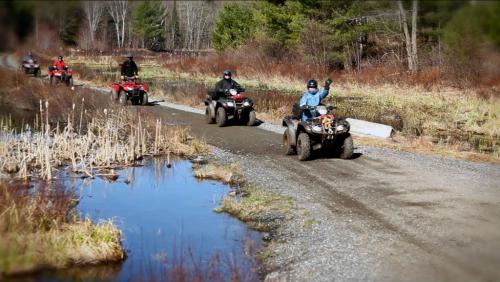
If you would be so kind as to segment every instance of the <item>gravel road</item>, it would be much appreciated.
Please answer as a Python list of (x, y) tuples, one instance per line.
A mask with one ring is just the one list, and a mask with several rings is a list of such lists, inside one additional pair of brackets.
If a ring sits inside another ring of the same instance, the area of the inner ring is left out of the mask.
[(166, 119), (190, 126), (196, 136), (207, 140), (209, 144), (216, 146), (215, 155), (224, 162), (235, 162), (241, 167), (247, 179), (266, 190), (292, 197), (296, 203), (293, 219), (283, 226), (268, 263), (270, 271), (267, 281), (337, 281), (352, 280), (417, 281), (498, 281), (500, 277), (500, 181), (500, 166), (486, 163), (477, 163), (369, 147), (357, 147), (354, 160), (346, 160), (323, 158), (319, 156), (311, 161), (299, 162), (295, 157), (281, 155), (281, 135), (256, 127), (234, 126), (219, 128), (214, 125), (206, 125), (201, 115), (170, 108), (151, 107)]

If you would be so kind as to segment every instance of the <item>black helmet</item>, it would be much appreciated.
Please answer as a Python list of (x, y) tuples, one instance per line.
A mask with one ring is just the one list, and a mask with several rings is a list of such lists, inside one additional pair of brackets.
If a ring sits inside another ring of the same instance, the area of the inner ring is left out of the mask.
[(311, 79), (311, 81), (310, 79), (307, 83), (307, 88), (316, 88), (316, 89), (318, 88), (318, 84), (316, 80)]
[(63, 60), (63, 56), (59, 55), (61, 56), (58, 56), (58, 60)]
[(229, 70), (224, 70), (223, 75), (224, 76), (229, 75), (227, 76), (231, 77), (231, 71)]

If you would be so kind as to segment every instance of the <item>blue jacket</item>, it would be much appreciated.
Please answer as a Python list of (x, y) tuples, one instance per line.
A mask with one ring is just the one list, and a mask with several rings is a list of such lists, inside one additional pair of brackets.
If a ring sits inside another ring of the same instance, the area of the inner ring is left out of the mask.
[[(330, 90), (326, 89), (321, 90), (323, 91), (319, 91), (315, 94), (313, 94), (308, 91), (306, 91), (300, 100), (300, 105), (301, 107), (305, 105), (312, 106), (317, 106), (320, 104), (321, 100), (328, 96)], [(303, 115), (302, 116), (302, 121), (306, 121), (308, 119), (312, 117), (315, 117), (317, 114), (315, 110), (311, 110), (309, 111), (304, 111)]]

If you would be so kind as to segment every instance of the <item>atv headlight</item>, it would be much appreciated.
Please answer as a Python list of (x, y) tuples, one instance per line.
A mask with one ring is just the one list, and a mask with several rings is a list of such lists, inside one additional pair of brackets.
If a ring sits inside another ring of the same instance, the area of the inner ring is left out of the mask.
[(338, 125), (336, 128), (337, 131), (344, 131), (345, 129), (344, 125)]
[(321, 133), (322, 131), (322, 127), (317, 125), (313, 125), (315, 126), (312, 126), (312, 131), (316, 133)]
[(247, 107), (250, 106), (250, 102), (249, 101), (245, 101), (243, 104), (243, 106)]
[(134, 90), (133, 89), (132, 87), (125, 87), (125, 90), (130, 91)]
[(228, 102), (225, 104), (229, 107), (233, 107), (234, 105), (234, 103), (232, 102)]

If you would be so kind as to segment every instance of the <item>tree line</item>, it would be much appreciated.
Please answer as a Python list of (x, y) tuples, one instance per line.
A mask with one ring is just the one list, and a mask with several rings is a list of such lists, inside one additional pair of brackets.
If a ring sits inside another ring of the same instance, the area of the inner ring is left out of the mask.
[(58, 43), (84, 49), (107, 50), (119, 48), (145, 48), (156, 51), (167, 50), (190, 50), (213, 49), (219, 52), (235, 50), (247, 46), (252, 46), (269, 58), (275, 60), (295, 58), (307, 64), (320, 66), (330, 69), (359, 70), (369, 65), (391, 62), (405, 67), (411, 72), (416, 72), (421, 68), (446, 65), (453, 65), (456, 69), (465, 70), (476, 67), (498, 52), (500, 44), (500, 1), (426, 1), (422, 0), (374, 1), (341, 0), (333, 1), (298, 0), (238, 1), (140, 1), (113, 0), (109, 1), (67, 1), (2, 2), (0, 14), (6, 23), (0, 30), (9, 28), (22, 39), (34, 34), (37, 46), (45, 49)]

